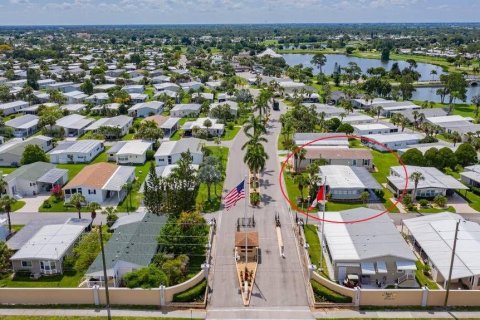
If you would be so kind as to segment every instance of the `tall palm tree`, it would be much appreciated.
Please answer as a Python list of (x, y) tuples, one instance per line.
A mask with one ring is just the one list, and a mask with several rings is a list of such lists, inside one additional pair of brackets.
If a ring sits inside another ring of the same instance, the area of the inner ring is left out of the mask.
[(74, 193), (70, 198), (70, 199), (69, 203), (74, 206), (77, 210), (78, 214), (78, 218), (80, 219), (82, 218), (81, 214), (81, 210), (83, 206), (83, 205), (86, 201), (85, 197), (82, 194), (78, 193)]
[(417, 110), (413, 110), (415, 111), (412, 111), (412, 115), (414, 119), (414, 128), (417, 128), (418, 126), (417, 120), (419, 115), (419, 112)]
[(255, 137), (253, 136), (258, 136), (267, 132), (266, 129), (265, 125), (261, 119), (260, 117), (257, 117), (251, 114), (250, 118), (245, 121), (244, 126), (244, 131), (247, 137), (250, 138)]
[(241, 149), (243, 150), (247, 147), (251, 145), (254, 145), (259, 144), (262, 142), (268, 142), (268, 140), (264, 137), (260, 135), (253, 135), (249, 140), (245, 142)]
[(420, 181), (425, 180), (425, 178), (422, 173), (418, 172), (414, 172), (409, 176), (410, 180), (413, 180), (414, 184), (414, 189), (412, 193), (412, 200), (415, 201), (416, 199), (418, 185)]
[(435, 78), (435, 75), (437, 75), (437, 71), (434, 69), (433, 68), (430, 72), (430, 75), (432, 75), (432, 82)]
[(262, 144), (259, 143), (254, 145), (249, 145), (246, 152), (243, 160), (247, 165), (254, 176), (254, 179), (257, 180), (257, 174), (264, 169), (266, 165), (266, 160), (270, 158), (267, 153), (266, 153)]
[(409, 121), (406, 117), (402, 116), (400, 118), (400, 123), (402, 131), (403, 132), (405, 128), (409, 123)]
[(3, 176), (3, 174), (2, 176), (0, 171), (0, 195), (4, 194), (6, 191), (7, 186), (8, 188), (8, 184), (5, 180)]
[(454, 144), (454, 147), (457, 145), (455, 144), (462, 141), (462, 138), (460, 134), (456, 131), (454, 131), (453, 133), (452, 131), (451, 138)]
[(11, 234), (12, 228), (10, 215), (13, 204), (15, 204), (17, 200), (14, 198), (7, 195), (4, 195), (0, 200), (0, 206), (5, 213), (7, 214), (8, 226), (9, 230), (9, 234)]
[(88, 204), (88, 208), (91, 212), (91, 216), (92, 222), (95, 219), (97, 214), (96, 211), (101, 209), (101, 206), (96, 202), (92, 202)]
[(298, 188), (300, 192), (301, 198), (302, 203), (304, 203), (304, 195), (303, 191), (308, 184), (308, 182), (307, 177), (302, 174), (296, 174), (294, 178), (294, 182), (296, 183)]

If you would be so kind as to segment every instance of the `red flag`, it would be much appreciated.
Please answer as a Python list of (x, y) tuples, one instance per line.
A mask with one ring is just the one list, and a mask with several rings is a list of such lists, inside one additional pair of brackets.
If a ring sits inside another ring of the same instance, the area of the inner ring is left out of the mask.
[(309, 210), (313, 209), (317, 205), (319, 201), (321, 201), (325, 200), (325, 184), (322, 184), (319, 189), (316, 197), (309, 208)]

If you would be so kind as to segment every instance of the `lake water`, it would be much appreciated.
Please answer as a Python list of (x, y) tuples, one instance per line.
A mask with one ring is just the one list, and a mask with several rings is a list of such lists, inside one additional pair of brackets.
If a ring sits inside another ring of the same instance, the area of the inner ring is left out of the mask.
[[(400, 69), (408, 67), (408, 63), (404, 61), (399, 61), (391, 60), (387, 62), (383, 62), (379, 59), (360, 58), (341, 54), (325, 54), (327, 61), (322, 70), (325, 74), (329, 74), (333, 73), (335, 63), (343, 67), (347, 66), (349, 62), (356, 62), (365, 74), (366, 70), (373, 67), (383, 67), (388, 71), (395, 62), (398, 62)], [(303, 64), (306, 67), (311, 67), (314, 69), (314, 73), (318, 73), (319, 69), (313, 66), (310, 62), (314, 54), (282, 54), (287, 64), (291, 66), (299, 64)], [(441, 67), (432, 64), (424, 63), (417, 63), (417, 67), (416, 69), (421, 75), (420, 80), (432, 80), (431, 70), (436, 70), (437, 74), (433, 76), (435, 80), (438, 80), (440, 75), (444, 73)], [(436, 95), (436, 90), (439, 88), (425, 87), (417, 88), (412, 97), (413, 100), (425, 100), (429, 101), (440, 102), (440, 96)], [(473, 87), (468, 87), (466, 103), (471, 103), (471, 98), (476, 95), (480, 95), (480, 86)]]
[[(399, 61), (391, 60), (387, 62), (384, 62), (379, 59), (372, 59), (349, 56), (341, 54), (325, 54), (327, 60), (326, 64), (322, 67), (322, 71), (326, 74), (332, 74), (336, 63), (342, 67), (346, 67), (350, 61), (357, 63), (362, 70), (363, 73), (366, 73), (367, 69), (374, 67), (384, 67), (388, 72), (396, 61), (399, 64), (400, 70), (410, 65), (404, 61)], [(312, 65), (310, 62), (314, 54), (282, 54), (287, 64), (291, 66), (301, 64), (305, 67), (311, 67), (314, 69), (314, 73), (318, 73), (319, 69)], [(438, 80), (439, 76), (443, 71), (441, 67), (431, 64), (418, 62), (416, 70), (421, 74), (420, 80), (432, 80), (432, 76), (430, 72), (435, 69), (438, 75), (434, 75), (434, 79)]]
[[(441, 102), (440, 96), (435, 94), (438, 88), (430, 87), (422, 87), (420, 88), (416, 88), (416, 90), (413, 94), (412, 100), (432, 101), (437, 102)], [(480, 86), (469, 86), (467, 92), (467, 98), (466, 103), (471, 103), (471, 101), (472, 97), (476, 95), (480, 95)], [(457, 100), (454, 102), (458, 103), (462, 103), (464, 102), (460, 101)], [(448, 101), (448, 98), (445, 100)]]

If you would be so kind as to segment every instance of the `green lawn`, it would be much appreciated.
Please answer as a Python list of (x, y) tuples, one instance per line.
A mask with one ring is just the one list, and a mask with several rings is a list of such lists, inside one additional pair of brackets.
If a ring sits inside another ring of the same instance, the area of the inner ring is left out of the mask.
[(395, 156), (389, 152), (380, 152), (376, 150), (372, 150), (373, 160), (378, 172), (372, 173), (373, 177), (380, 183), (382, 184), (387, 182), (387, 176), (389, 175), (390, 167), (395, 166), (400, 166), (399, 162)]
[(340, 211), (347, 210), (360, 207), (364, 207), (366, 206), (361, 203), (348, 203), (338, 202), (328, 201), (326, 204), (326, 211)]
[(420, 208), (417, 210), (419, 213), (423, 213), (427, 214), (432, 213), (436, 213), (445, 212), (445, 211), (454, 213), (457, 211), (451, 206), (447, 207), (449, 208), (442, 208), (444, 209), (438, 208), (432, 208), (434, 207), (426, 208)]
[[(133, 190), (131, 191), (131, 195), (129, 193), (124, 199), (117, 207), (118, 212), (127, 212), (127, 211), (131, 212), (136, 210), (140, 206), (142, 199), (143, 195), (139, 191), (142, 184), (145, 180), (149, 172), (150, 166), (150, 162), (146, 162), (145, 164), (136, 166), (135, 171), (136, 180), (133, 186)], [(131, 208), (129, 206), (129, 200), (131, 196)]]
[[(300, 205), (297, 202), (297, 198), (301, 196), (300, 192), (297, 185), (294, 181), (294, 179), (292, 173), (288, 172), (287, 173), (285, 169), (284, 174), (284, 178), (286, 190), (289, 198), (291, 202), (298, 206)], [(303, 197), (305, 198), (307, 197), (308, 189), (306, 186), (303, 191)], [(311, 212), (315, 212), (318, 210), (316, 209)]]
[(318, 269), (321, 265), (323, 270), (322, 274), (328, 278), (329, 278), (328, 274), (328, 270), (326, 265), (325, 256), (320, 264), (320, 249), (321, 247), (320, 240), (317, 233), (317, 229), (316, 225), (308, 224), (304, 228), (304, 232), (306, 241), (309, 245), (308, 251), (311, 263), (316, 265)]
[(228, 129), (226, 125), (225, 130), (225, 132), (223, 136), (221, 138), (222, 141), (228, 141), (233, 140), (239, 131), (240, 131), (241, 127), (242, 126), (234, 126), (232, 130)]
[(66, 272), (64, 275), (48, 276), (35, 280), (28, 277), (18, 277), (11, 279), (8, 275), (0, 280), (0, 287), (24, 288), (33, 287), (37, 288), (42, 287), (48, 288), (61, 287), (77, 287), (80, 282), (81, 278), (83, 277), (83, 273), (71, 272)]
[[(473, 105), (462, 103), (455, 103), (453, 109), (452, 114), (467, 117), (471, 117), (475, 118), (475, 108)], [(433, 107), (438, 108), (449, 108), (449, 105), (446, 103), (442, 104), (442, 103), (437, 102), (433, 104)], [(415, 100), (413, 102), (419, 105), (421, 105), (423, 101)]]
[(466, 192), (466, 196), (465, 193), (465, 191), (460, 191), (462, 192), (457, 192), (458, 194), (469, 202), (470, 207), (474, 209), (475, 210), (480, 211), (480, 196), (470, 191)]
[(423, 287), (424, 286), (428, 287), (430, 289), (438, 289), (438, 287), (437, 283), (430, 279), (424, 274), (424, 270), (425, 266), (422, 262), (418, 260), (416, 263), (417, 268), (416, 273), (416, 279), (419, 284)]
[[(202, 184), (200, 185), (196, 199), (196, 205), (202, 207), (202, 212), (213, 212), (219, 210), (221, 201), (221, 197), (223, 189), (224, 180), (223, 180), (215, 186), (211, 186), (211, 202), (208, 201), (208, 190), (206, 184)], [(222, 176), (225, 176), (225, 173), (228, 159), (229, 149), (225, 147), (210, 146), (205, 148), (211, 151), (213, 156), (215, 156), (220, 159), (222, 163), (222, 167), (224, 171)], [(215, 187), (217, 193), (215, 195)]]
[(0, 172), (4, 174), (9, 174), (16, 170), (18, 168), (14, 167), (0, 167)]

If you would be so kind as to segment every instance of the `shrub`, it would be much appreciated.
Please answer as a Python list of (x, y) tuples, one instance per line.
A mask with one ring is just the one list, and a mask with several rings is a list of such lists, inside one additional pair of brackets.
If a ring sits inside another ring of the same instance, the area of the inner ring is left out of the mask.
[(48, 199), (44, 200), (44, 201), (42, 205), (42, 207), (48, 209), (46, 208), (50, 208), (52, 207)]
[(135, 128), (134, 127), (130, 127), (129, 129), (129, 133), (132, 134), (136, 133), (135, 132)]
[(326, 287), (315, 281), (311, 280), (312, 289), (313, 289), (316, 301), (323, 302), (346, 303), (351, 303), (353, 298), (345, 296), (333, 291)]
[(439, 207), (445, 207), (447, 203), (447, 198), (445, 196), (441, 195), (437, 195), (433, 200), (435, 204)]
[(419, 202), (420, 206), (423, 207), (427, 207), (429, 203), (430, 202), (426, 199), (420, 199)]
[(252, 205), (258, 205), (260, 202), (260, 193), (258, 192), (252, 192), (250, 195), (250, 201)]
[(159, 269), (153, 265), (148, 266), (131, 272), (126, 273), (124, 276), (125, 283), (128, 288), (138, 288), (140, 287), (146, 289), (153, 288), (157, 288), (161, 285), (164, 284), (164, 285), (168, 284), (168, 279), (164, 272)]
[(410, 194), (406, 194), (403, 198), (402, 200), (402, 204), (407, 207), (409, 207), (412, 203), (412, 196)]
[(227, 125), (227, 127), (229, 130), (233, 130), (234, 128), (234, 124), (231, 122), (230, 121)]
[(174, 295), (173, 300), (175, 302), (193, 302), (198, 301), (202, 299), (205, 293), (206, 287), (207, 289), (207, 284), (206, 280), (203, 280), (203, 281), (192, 288), (189, 289), (185, 291)]
[(426, 143), (431, 143), (438, 142), (438, 139), (435, 138), (431, 136), (428, 136), (418, 142), (421, 144)]
[(147, 150), (146, 155), (146, 159), (147, 161), (151, 161), (154, 160), (155, 151), (153, 150)]

